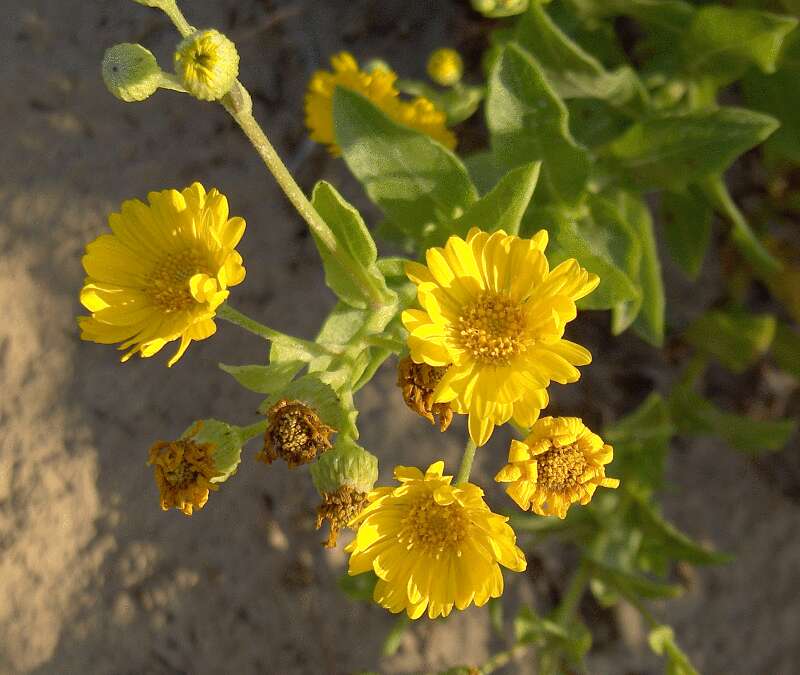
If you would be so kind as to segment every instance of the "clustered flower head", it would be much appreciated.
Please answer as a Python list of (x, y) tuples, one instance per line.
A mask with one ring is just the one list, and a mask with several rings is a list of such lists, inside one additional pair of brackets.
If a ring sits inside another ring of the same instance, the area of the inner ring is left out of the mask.
[(512, 441), (507, 462), (494, 479), (502, 483), (511, 483), (505, 491), (524, 510), (531, 510), (540, 515), (554, 515), (564, 519), (572, 503), (588, 504), (597, 487), (617, 488), (620, 480), (605, 477), (605, 467), (613, 458), (613, 448), (588, 429), (578, 417), (545, 417), (535, 423), (524, 441)]
[(194, 32), (186, 37), (178, 46), (174, 56), (176, 74), (187, 91), (198, 99), (205, 100), (219, 100), (231, 89), (238, 75), (239, 56), (235, 46), (226, 36), (213, 29), (208, 29)]
[(348, 571), (352, 576), (373, 570), (378, 579), (374, 592), (375, 601), (393, 613), (405, 611), (410, 618), (416, 619), (426, 613), (431, 618), (448, 616), (454, 607), (461, 611), (471, 604), (481, 606), (502, 594), (504, 585), (500, 566), (519, 572), (527, 568), (524, 553), (516, 545), (516, 537), (505, 517), (492, 512), (483, 499), (483, 491), (472, 483), (451, 486), (452, 476), (443, 475), (444, 462), (439, 461), (430, 465), (425, 473), (414, 467), (396, 466), (394, 474), (401, 486), (377, 488), (368, 495), (368, 504), (352, 524), (358, 527), (355, 539), (344, 549), (351, 553)]
[(465, 239), (452, 235), (444, 247), (428, 248), (425, 265), (409, 262), (406, 267), (408, 276), (417, 286), (420, 309), (410, 309), (402, 313), (402, 320), (409, 333), (408, 344), (413, 362), (448, 369), (433, 391), (433, 403), (449, 403), (455, 412), (468, 415), (469, 433), (479, 447), (487, 442), (494, 427), (512, 419), (519, 427), (530, 428), (548, 402), (547, 388), (551, 381), (562, 383), (576, 382), (580, 375), (576, 366), (588, 364), (592, 357), (585, 348), (563, 338), (566, 324), (577, 316), (575, 302), (595, 289), (600, 279), (583, 268), (572, 258), (551, 269), (544, 253), (548, 238), (544, 229), (528, 240), (500, 231), (489, 233), (473, 228)]
[(79, 298), (91, 315), (78, 317), (82, 339), (105, 344), (121, 343), (118, 349), (126, 350), (122, 362), (137, 353), (144, 357), (154, 356), (170, 341), (180, 340), (179, 348), (167, 365), (173, 365), (184, 353), (192, 341), (208, 338), (216, 332), (214, 317), (217, 309), (229, 295), (229, 288), (242, 282), (246, 274), (241, 257), (235, 249), (245, 230), (245, 221), (239, 217), (229, 218), (227, 199), (214, 188), (207, 193), (201, 184), (195, 183), (181, 191), (169, 190), (149, 193), (147, 205), (137, 199), (124, 202), (120, 212), (109, 216), (110, 233), (101, 235), (87, 246), (82, 262), (87, 276)]
[(456, 144), (455, 136), (445, 127), (446, 115), (425, 97), (418, 97), (410, 101), (401, 100), (399, 91), (396, 87), (397, 75), (385, 66), (377, 63), (369, 72), (360, 69), (354, 57), (345, 51), (331, 57), (332, 72), (321, 70), (315, 73), (309, 84), (305, 100), (306, 122), (312, 139), (327, 146), (332, 155), (337, 156), (342, 152), (336, 142), (333, 124), (333, 96), (337, 86), (345, 87), (366, 97), (394, 121), (424, 133), (452, 150)]
[(267, 414), (269, 423), (265, 434), (263, 450), (257, 454), (256, 459), (270, 465), (276, 459), (281, 458), (292, 468), (314, 461), (318, 455), (331, 447), (330, 436), (335, 430), (323, 422), (316, 411), (300, 401), (282, 399), (269, 409)]

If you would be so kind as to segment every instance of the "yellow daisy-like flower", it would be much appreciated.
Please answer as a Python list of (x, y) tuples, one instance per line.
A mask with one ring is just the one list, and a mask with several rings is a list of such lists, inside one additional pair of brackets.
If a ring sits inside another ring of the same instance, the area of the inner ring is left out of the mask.
[(438, 461), (430, 466), (424, 475), (418, 468), (397, 466), (394, 473), (401, 486), (376, 488), (368, 496), (368, 506), (349, 524), (357, 529), (356, 538), (344, 549), (350, 553), (349, 574), (355, 575), (374, 570), (379, 579), (374, 590), (375, 601), (395, 614), (405, 610), (410, 618), (417, 619), (426, 612), (430, 618), (449, 615), (453, 607), (462, 610), (471, 604), (482, 606), (491, 598), (499, 597), (503, 591), (503, 578), (500, 565), (519, 572), (526, 568), (525, 554), (515, 545), (516, 537), (505, 517), (492, 512), (483, 500), (483, 491), (472, 483), (451, 486), (452, 476), (443, 476), (444, 462)]
[(508, 462), (495, 477), (496, 482), (512, 483), (505, 489), (509, 496), (524, 510), (531, 510), (540, 515), (555, 515), (564, 519), (571, 504), (578, 502), (582, 505), (589, 503), (597, 487), (617, 488), (620, 480), (605, 477), (605, 465), (613, 461), (613, 448), (585, 426), (581, 419), (573, 417), (545, 417), (536, 422), (524, 442), (513, 440), (509, 451)]
[(368, 72), (362, 71), (351, 53), (341, 52), (331, 58), (333, 72), (321, 70), (316, 72), (310, 81), (305, 99), (306, 123), (312, 139), (327, 146), (332, 155), (337, 156), (342, 152), (336, 143), (333, 125), (333, 96), (337, 86), (341, 86), (363, 95), (396, 122), (417, 130), (431, 137), (450, 149), (456, 148), (456, 137), (446, 128), (446, 114), (439, 110), (427, 99), (419, 97), (409, 102), (403, 101), (399, 98), (400, 91), (396, 88), (397, 74), (387, 68), (378, 66)]
[(473, 228), (465, 239), (452, 235), (445, 246), (428, 249), (425, 264), (407, 263), (406, 273), (417, 286), (420, 308), (403, 311), (402, 321), (410, 333), (408, 340), (411, 357), (417, 363), (450, 367), (434, 390), (433, 402), (449, 403), (456, 412), (469, 415), (469, 435), (478, 446), (487, 443), (494, 427), (510, 420), (525, 428), (530, 427), (548, 402), (546, 388), (551, 382), (574, 383), (581, 376), (575, 366), (589, 364), (592, 356), (584, 347), (563, 339), (566, 324), (577, 316), (575, 301), (591, 292), (600, 281), (571, 258), (551, 270), (544, 252), (549, 237), (544, 229), (528, 240), (500, 231), (491, 234)]
[(171, 341), (180, 339), (180, 346), (167, 365), (172, 366), (183, 354), (192, 340), (202, 340), (214, 334), (216, 327), (213, 318), (217, 309), (229, 295), (228, 287), (240, 284), (246, 275), (241, 256), (235, 249), (244, 232), (246, 222), (240, 217), (229, 218), (227, 199), (215, 189), (208, 192), (197, 182), (182, 191), (170, 190), (149, 193), (147, 205), (137, 199), (124, 202), (120, 213), (112, 213), (108, 221), (113, 234), (103, 234), (88, 245), (82, 261), (87, 277), (80, 295), (81, 303), (92, 315), (78, 317), (82, 339), (104, 344), (122, 343), (118, 348), (127, 351), (120, 360), (125, 361), (137, 352), (143, 357), (151, 357)]

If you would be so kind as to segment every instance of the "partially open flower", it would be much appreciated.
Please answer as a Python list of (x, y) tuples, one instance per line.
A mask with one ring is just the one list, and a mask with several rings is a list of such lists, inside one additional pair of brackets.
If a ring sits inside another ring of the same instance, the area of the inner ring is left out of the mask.
[(315, 410), (299, 401), (282, 399), (267, 412), (269, 424), (264, 437), (264, 447), (256, 456), (257, 460), (269, 464), (279, 458), (284, 459), (289, 467), (293, 468), (313, 461), (317, 455), (331, 448), (330, 435), (337, 431), (324, 423)]
[(578, 417), (545, 417), (536, 422), (524, 442), (512, 441), (506, 466), (496, 475), (495, 481), (512, 484), (505, 489), (509, 496), (524, 510), (530, 510), (540, 515), (555, 515), (563, 519), (572, 503), (588, 504), (597, 487), (617, 488), (620, 480), (605, 477), (605, 465), (613, 460), (613, 448), (586, 427)]
[(234, 43), (224, 35), (213, 29), (195, 31), (186, 37), (178, 46), (174, 56), (176, 74), (188, 92), (197, 98), (203, 100), (218, 100), (230, 91), (238, 75), (239, 56)]
[(336, 447), (322, 455), (319, 460), (311, 468), (312, 480), (323, 500), (318, 508), (316, 526), (318, 530), (327, 519), (330, 529), (330, 535), (325, 543), (325, 547), (335, 547), (339, 530), (346, 526), (359, 514), (366, 504), (367, 494), (371, 491), (378, 476), (378, 462), (376, 457), (346, 437), (336, 442)]
[(409, 408), (426, 419), (432, 424), (436, 424), (437, 418), (441, 432), (446, 431), (452, 421), (453, 412), (449, 402), (435, 403), (433, 397), (434, 391), (439, 382), (447, 371), (449, 367), (437, 367), (422, 363), (414, 363), (410, 357), (405, 357), (399, 362), (397, 384), (402, 390), (404, 401)]
[(436, 83), (445, 87), (450, 87), (458, 83), (462, 78), (464, 66), (463, 61), (459, 53), (453, 49), (447, 48), (442, 48), (433, 52), (429, 58), (427, 65), (427, 72), (430, 78)]

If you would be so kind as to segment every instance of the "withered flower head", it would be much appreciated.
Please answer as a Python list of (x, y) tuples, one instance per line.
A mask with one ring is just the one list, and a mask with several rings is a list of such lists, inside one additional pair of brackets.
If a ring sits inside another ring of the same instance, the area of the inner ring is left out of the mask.
[(339, 487), (336, 492), (322, 494), (322, 501), (317, 510), (316, 529), (320, 529), (326, 519), (329, 524), (330, 532), (328, 538), (324, 543), (324, 547), (331, 548), (336, 546), (339, 530), (347, 526), (351, 520), (360, 514), (367, 502), (367, 493), (358, 491), (353, 485), (344, 485)]
[(263, 450), (256, 455), (257, 460), (269, 464), (280, 457), (284, 459), (290, 468), (312, 462), (318, 454), (327, 450), (332, 446), (329, 438), (336, 430), (323, 422), (315, 410), (300, 401), (281, 399), (267, 413), (269, 424), (266, 431)]
[(442, 432), (446, 431), (452, 421), (453, 413), (450, 403), (433, 403), (434, 390), (450, 366), (436, 367), (423, 363), (416, 363), (409, 357), (405, 357), (398, 364), (398, 385), (402, 390), (404, 401), (409, 408), (433, 424), (438, 420), (439, 426)]

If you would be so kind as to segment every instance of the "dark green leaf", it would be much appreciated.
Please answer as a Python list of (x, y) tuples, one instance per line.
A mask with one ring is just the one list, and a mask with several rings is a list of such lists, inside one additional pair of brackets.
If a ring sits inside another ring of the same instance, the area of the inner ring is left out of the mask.
[(378, 579), (373, 571), (353, 576), (346, 574), (342, 575), (338, 581), (338, 586), (345, 594), (349, 598), (356, 601), (372, 602), (374, 589)]
[(683, 593), (683, 588), (677, 585), (661, 583), (633, 573), (596, 561), (591, 559), (589, 566), (592, 577), (615, 590), (625, 597), (632, 598), (645, 598), (656, 599), (677, 597)]
[(695, 279), (698, 275), (711, 238), (711, 225), (713, 212), (708, 203), (696, 190), (691, 188), (681, 191), (667, 191), (662, 194), (661, 203), (666, 244), (673, 257), (690, 279)]
[(772, 354), (775, 361), (780, 368), (798, 378), (800, 378), (800, 335), (789, 326), (785, 324), (779, 324), (776, 330), (775, 337), (772, 344)]
[(618, 15), (625, 15), (633, 17), (646, 25), (672, 33), (680, 33), (687, 29), (696, 10), (692, 5), (681, 0), (568, 0), (577, 10), (584, 19), (595, 20)]
[(480, 194), (485, 194), (490, 191), (505, 174), (508, 171), (502, 159), (498, 157), (491, 151), (483, 151), (468, 156), (464, 158), (464, 162)]
[(713, 310), (699, 317), (687, 329), (685, 337), (695, 348), (714, 357), (731, 370), (738, 373), (745, 370), (766, 354), (769, 349), (775, 334), (776, 321), (774, 316), (765, 314), (756, 315), (738, 311), (734, 312), (718, 310)]
[(773, 74), (767, 75), (754, 71), (749, 72), (743, 80), (743, 89), (748, 107), (772, 115), (780, 121), (780, 127), (767, 141), (765, 147), (773, 155), (786, 158), (794, 162), (800, 162), (800, 89), (797, 85), (798, 79), (798, 71), (782, 68)]
[(510, 170), (491, 191), (474, 204), (459, 218), (453, 224), (454, 234), (464, 237), (472, 226), (487, 231), (503, 230), (509, 234), (518, 234), (521, 222), (537, 184), (541, 163), (535, 162)]
[(429, 137), (392, 121), (363, 96), (343, 88), (336, 88), (333, 105), (336, 139), (350, 169), (363, 185), (370, 198), (381, 207), (393, 224), (419, 241), (442, 242), (449, 233), (448, 225), (477, 199), (477, 194), (462, 163), (454, 154)]
[(779, 126), (774, 118), (744, 109), (728, 107), (685, 114), (650, 118), (634, 124), (626, 132), (607, 147), (606, 152), (611, 169), (619, 173), (624, 182), (638, 188), (661, 188), (680, 189), (711, 174), (721, 173), (742, 153), (764, 141)]
[(497, 157), (501, 157), (511, 167), (541, 160), (544, 164), (542, 172), (545, 183), (556, 200), (571, 204), (577, 203), (583, 195), (589, 175), (590, 159), (587, 151), (576, 143), (570, 134), (568, 112), (564, 104), (547, 82), (538, 64), (515, 44), (509, 44), (502, 51), (491, 74), (486, 107), (487, 121), (492, 137), (492, 147)]

